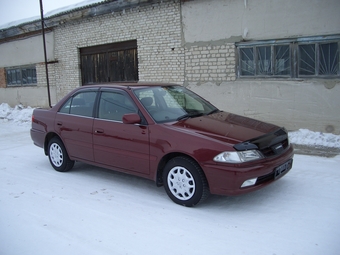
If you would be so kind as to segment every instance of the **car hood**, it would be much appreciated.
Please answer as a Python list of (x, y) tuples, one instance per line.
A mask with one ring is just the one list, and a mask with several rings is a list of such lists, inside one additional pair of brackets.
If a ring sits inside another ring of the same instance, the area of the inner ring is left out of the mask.
[(265, 134), (273, 132), (279, 129), (278, 126), (253, 119), (230, 113), (226, 112), (220, 112), (218, 113), (212, 114), (195, 118), (191, 118), (173, 123), (172, 126), (175, 128), (184, 129), (188, 132), (193, 132), (200, 135), (207, 136), (211, 138), (230, 143), (235, 144), (262, 136)]

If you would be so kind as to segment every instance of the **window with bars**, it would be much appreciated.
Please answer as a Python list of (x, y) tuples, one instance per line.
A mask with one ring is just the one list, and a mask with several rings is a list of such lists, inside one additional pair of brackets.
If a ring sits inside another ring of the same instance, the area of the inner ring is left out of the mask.
[(339, 76), (339, 42), (333, 42), (331, 43), (321, 43), (303, 44), (299, 45), (299, 76)]
[(239, 49), (240, 55), (240, 75), (243, 76), (289, 76), (291, 72), (290, 68), (291, 66), (291, 60), (289, 48), (289, 45), (272, 45), (270, 46), (261, 46), (247, 47), (243, 47)]
[(332, 41), (328, 40), (319, 41), (311, 40), (298, 39), (293, 41), (257, 42), (252, 42), (251, 44), (241, 43), (237, 45), (239, 59), (238, 72), (238, 77), (286, 77), (290, 78), (307, 77), (340, 77), (340, 39)]
[(37, 77), (36, 70), (35, 66), (25, 66), (23, 67), (6, 68), (6, 76), (7, 86), (26, 86), (37, 85)]

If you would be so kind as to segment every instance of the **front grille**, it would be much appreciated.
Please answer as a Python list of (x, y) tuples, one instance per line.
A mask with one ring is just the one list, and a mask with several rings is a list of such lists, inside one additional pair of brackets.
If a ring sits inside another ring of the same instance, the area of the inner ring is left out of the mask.
[(288, 135), (287, 131), (283, 128), (280, 128), (274, 132), (266, 134), (262, 136), (234, 145), (234, 147), (237, 151), (241, 151), (255, 149), (259, 150), (264, 156), (265, 157), (269, 157), (282, 154), (289, 146)]
[(270, 157), (275, 155), (279, 155), (288, 148), (289, 144), (288, 139), (286, 139), (281, 142), (269, 147), (260, 148), (261, 153), (266, 157)]

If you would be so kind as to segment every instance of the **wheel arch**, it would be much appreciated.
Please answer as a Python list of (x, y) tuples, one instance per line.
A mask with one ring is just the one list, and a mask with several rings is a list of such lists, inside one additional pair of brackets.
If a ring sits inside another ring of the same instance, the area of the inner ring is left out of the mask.
[(48, 147), (49, 141), (54, 137), (58, 137), (62, 142), (62, 140), (59, 136), (59, 135), (53, 132), (48, 133), (45, 137), (44, 146), (44, 152), (47, 157), (48, 153)]
[[(181, 156), (189, 158), (199, 165), (200, 166), (202, 170), (202, 174), (203, 174), (205, 179), (208, 180), (204, 172), (204, 171), (199, 163), (196, 159), (191, 156), (184, 153), (176, 152), (171, 152), (171, 153), (164, 155), (160, 161), (158, 165), (156, 177), (156, 185), (159, 187), (163, 186), (163, 179), (162, 174), (163, 176), (163, 170), (168, 161), (176, 157)], [(207, 180), (207, 183), (209, 189), (209, 184)]]

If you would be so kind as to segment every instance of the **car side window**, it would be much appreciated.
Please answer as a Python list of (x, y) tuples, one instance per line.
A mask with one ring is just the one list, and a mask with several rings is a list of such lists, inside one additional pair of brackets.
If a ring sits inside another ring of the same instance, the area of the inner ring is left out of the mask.
[(98, 118), (103, 119), (116, 121), (120, 121), (121, 123), (123, 115), (129, 113), (138, 113), (137, 108), (129, 96), (125, 94), (116, 92), (103, 91), (100, 96), (98, 114)]
[(70, 107), (72, 99), (73, 98), (69, 98), (59, 110), (60, 113), (64, 113), (69, 114), (70, 112)]
[(91, 117), (92, 117), (93, 113), (93, 108), (96, 96), (96, 92), (92, 91), (88, 91), (84, 92), (81, 92), (72, 97), (66, 101), (64, 105), (60, 108), (59, 112), (64, 113), (82, 116)]

